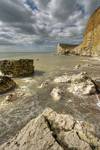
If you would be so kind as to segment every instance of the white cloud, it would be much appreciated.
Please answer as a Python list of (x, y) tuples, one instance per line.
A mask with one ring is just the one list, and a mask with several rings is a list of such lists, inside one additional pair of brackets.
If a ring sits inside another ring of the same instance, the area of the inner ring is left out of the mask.
[(100, 7), (100, 1), (98, 0), (83, 0), (85, 1), (79, 0), (0, 0), (0, 40), (1, 40), (0, 44), (3, 45), (3, 43), (12, 44), (21, 44), (25, 45), (32, 44), (30, 45), (39, 44), (44, 44), (55, 43), (64, 41), (67, 42), (69, 38), (70, 43), (80, 42), (82, 39), (82, 34), (85, 28), (87, 21), (88, 18), (95, 8), (96, 9), (99, 5)]

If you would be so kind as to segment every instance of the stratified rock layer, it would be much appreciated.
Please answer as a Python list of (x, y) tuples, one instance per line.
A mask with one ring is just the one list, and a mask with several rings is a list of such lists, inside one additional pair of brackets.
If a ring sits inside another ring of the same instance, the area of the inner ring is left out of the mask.
[(34, 71), (33, 60), (31, 59), (20, 59), (18, 60), (1, 60), (0, 63), (0, 71), (5, 75), (7, 75), (13, 77), (20, 77), (31, 76), (32, 75)]
[(70, 53), (71, 54), (75, 54), (85, 56), (100, 56), (100, 6), (92, 15), (89, 20), (87, 24), (86, 30), (84, 34), (84, 38), (82, 43), (78, 46), (73, 46), (69, 48), (69, 47), (67, 44), (64, 48), (60, 43), (57, 48), (58, 54), (66, 54)]
[(95, 131), (94, 127), (90, 124), (89, 123), (75, 120), (71, 115), (63, 114), (58, 114), (54, 111), (52, 109), (48, 108), (38, 117), (37, 118), (30, 121), (19, 133), (19, 134), (8, 142), (0, 146), (0, 150), (99, 150), (100, 148), (100, 139), (95, 136)]
[(11, 90), (12, 88), (13, 90), (16, 86), (16, 83), (10, 78), (6, 76), (0, 76), (0, 94), (3, 94)]

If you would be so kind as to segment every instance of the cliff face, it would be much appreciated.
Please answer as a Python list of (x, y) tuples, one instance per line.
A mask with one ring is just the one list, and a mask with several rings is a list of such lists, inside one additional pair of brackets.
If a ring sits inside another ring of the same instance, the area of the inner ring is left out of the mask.
[[(71, 49), (71, 53), (69, 50), (69, 54), (70, 53), (86, 56), (100, 56), (100, 6), (92, 15), (89, 20), (87, 24), (86, 30), (85, 30), (83, 42), (78, 46), (75, 46), (77, 47)], [(65, 50), (65, 52), (67, 48), (66, 46)]]

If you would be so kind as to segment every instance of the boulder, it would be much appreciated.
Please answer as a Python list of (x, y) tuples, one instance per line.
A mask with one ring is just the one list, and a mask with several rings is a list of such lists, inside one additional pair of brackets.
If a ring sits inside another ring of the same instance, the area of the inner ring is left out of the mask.
[(71, 76), (66, 75), (62, 75), (62, 76), (57, 77), (54, 79), (54, 83), (66, 83), (71, 82)]
[(50, 81), (51, 80), (47, 80), (43, 82), (42, 82), (40, 86), (37, 87), (41, 89), (42, 88), (43, 88), (47, 87)]
[(75, 70), (80, 69), (81, 65), (79, 64), (74, 67)]
[(62, 91), (57, 87), (52, 90), (50, 95), (52, 96), (53, 100), (58, 101), (61, 99), (62, 95)]
[(84, 56), (100, 56), (100, 7), (96, 9), (94, 13), (93, 13), (89, 19), (89, 20), (86, 27), (84, 34), (83, 41), (80, 45), (76, 46), (72, 45), (69, 49), (69, 45), (67, 44), (63, 45), (65, 44), (59, 44), (57, 47), (57, 53), (62, 54), (74, 54)]
[(100, 140), (99, 138), (95, 136), (95, 128), (90, 124), (86, 122), (75, 120), (71, 115), (65, 114), (59, 114), (49, 108), (47, 108), (44, 112), (35, 119), (32, 119), (16, 136), (8, 141), (9, 142), (5, 143), (0, 146), (0, 150), (45, 150), (72, 150), (70, 149), (77, 150), (99, 150), (100, 148)]
[(10, 93), (10, 94), (6, 96), (5, 100), (9, 102), (12, 102), (16, 100), (17, 98), (17, 94), (15, 93)]
[(78, 96), (86, 95), (95, 94), (97, 90), (97, 88), (95, 82), (90, 78), (86, 72), (81, 72), (81, 73), (73, 75), (67, 76), (69, 75), (64, 75), (57, 77), (54, 79), (54, 83), (58, 84), (59, 83), (66, 83), (67, 89), (68, 91)]
[(1, 60), (0, 63), (0, 71), (5, 75), (12, 77), (24, 77), (33, 75), (34, 69), (33, 63), (33, 59), (20, 59), (18, 60)]
[(91, 78), (87, 75), (88, 74), (84, 72), (76, 75), (73, 75), (71, 79), (71, 83), (67, 89), (68, 89), (68, 91), (76, 95), (86, 95), (95, 94), (96, 92), (96, 87), (94, 83)]
[(5, 76), (0, 76), (0, 94), (3, 94), (15, 88), (16, 87), (16, 83), (9, 77)]

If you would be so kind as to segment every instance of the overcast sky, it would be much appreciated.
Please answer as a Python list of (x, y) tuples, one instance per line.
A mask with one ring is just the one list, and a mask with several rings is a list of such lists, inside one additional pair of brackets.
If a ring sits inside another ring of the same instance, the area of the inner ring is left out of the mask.
[(0, 51), (5, 50), (26, 50), (24, 51), (31, 50), (41, 50), (45, 49), (47, 50), (54, 49), (55, 45), (59, 42), (63, 42), (73, 44), (79, 43), (83, 40), (82, 39), (83, 32), (86, 26), (87, 21), (92, 12), (98, 7), (100, 6), (100, 0), (0, 0)]

